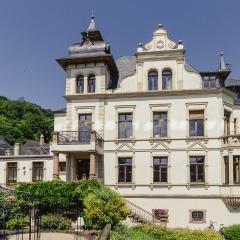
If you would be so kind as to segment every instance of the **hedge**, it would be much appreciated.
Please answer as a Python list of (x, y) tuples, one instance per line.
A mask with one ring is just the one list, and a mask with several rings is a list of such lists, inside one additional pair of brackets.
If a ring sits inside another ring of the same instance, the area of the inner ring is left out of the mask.
[(71, 228), (71, 220), (70, 220), (59, 215), (43, 215), (41, 219), (41, 229), (46, 230), (65, 230)]
[(224, 234), (227, 239), (232, 240), (240, 240), (240, 224), (235, 224), (237, 225), (232, 225), (228, 227), (225, 227), (224, 230)]
[(167, 240), (221, 240), (221, 235), (216, 232), (209, 230), (202, 231), (200, 230), (179, 229), (164, 228), (159, 226), (144, 225), (140, 225), (132, 228), (136, 231), (139, 231), (145, 233), (150, 236), (156, 239)]

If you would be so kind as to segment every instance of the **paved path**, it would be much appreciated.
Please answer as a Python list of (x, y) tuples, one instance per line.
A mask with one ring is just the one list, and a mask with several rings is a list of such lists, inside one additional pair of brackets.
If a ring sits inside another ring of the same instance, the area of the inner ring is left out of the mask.
[[(41, 240), (87, 240), (87, 238), (82, 236), (80, 237), (79, 235), (78, 237), (72, 234), (62, 233), (41, 233)], [(22, 239), (22, 235), (21, 234), (18, 238), (15, 236), (11, 236), (7, 239), (10, 240), (29, 240), (29, 236), (28, 234), (24, 234)], [(34, 236), (32, 236), (32, 239), (34, 239)]]

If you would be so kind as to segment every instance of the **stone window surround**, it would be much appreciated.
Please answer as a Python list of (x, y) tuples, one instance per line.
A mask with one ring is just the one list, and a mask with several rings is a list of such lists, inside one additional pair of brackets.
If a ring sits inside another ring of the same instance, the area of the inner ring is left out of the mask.
[(33, 163), (36, 162), (43, 162), (43, 180), (41, 181), (45, 181), (46, 179), (46, 161), (39, 159), (40, 160), (35, 160), (30, 162), (31, 166), (30, 171), (30, 180), (31, 178), (30, 182), (33, 182)]
[[(135, 119), (135, 111), (136, 105), (118, 105), (116, 106), (115, 107), (115, 139), (116, 141), (121, 140), (130, 141), (134, 141), (135, 143)], [(120, 139), (118, 135), (118, 123), (119, 125), (118, 119), (119, 113), (132, 113), (132, 138), (126, 139)]]
[[(117, 186), (125, 185), (123, 186), (131, 185), (134, 189), (135, 181), (135, 152), (117, 152), (116, 150), (115, 155), (115, 188), (117, 188)], [(125, 157), (132, 158), (132, 182), (130, 183), (118, 183), (118, 172), (119, 174), (118, 159), (121, 158), (127, 158)]]
[(19, 162), (17, 161), (6, 161), (4, 165), (5, 165), (4, 172), (4, 178), (7, 184), (7, 171), (8, 165), (7, 167), (8, 163), (17, 163), (17, 182), (19, 182), (19, 173), (20, 169), (19, 166)]
[[(176, 80), (175, 82), (176, 76), (176, 71), (174, 71), (173, 67), (168, 65), (164, 65), (163, 67), (159, 68), (156, 66), (152, 66), (148, 68), (144, 75), (145, 79), (145, 91), (153, 92), (156, 91), (165, 91), (172, 90), (176, 89)], [(171, 89), (163, 90), (162, 87), (162, 74), (164, 70), (170, 70), (172, 73), (172, 87)], [(158, 89), (156, 90), (149, 90), (148, 87), (148, 73), (152, 71), (156, 71), (158, 74)]]
[[(228, 103), (224, 102), (223, 105), (223, 123), (224, 121), (224, 116), (225, 116), (224, 112), (226, 111), (230, 113), (230, 133), (231, 135), (234, 131), (234, 121), (233, 110), (232, 107), (234, 106)], [(224, 134), (224, 126), (223, 128), (223, 136)]]
[[(190, 185), (191, 186), (205, 185), (205, 188), (208, 188), (208, 154), (207, 150), (188, 150), (187, 153), (187, 166), (186, 164), (187, 172), (187, 188), (190, 189)], [(190, 179), (190, 157), (192, 156), (203, 156), (204, 158), (204, 182), (199, 183), (191, 182)]]
[[(206, 223), (206, 210), (204, 209), (190, 209), (189, 212), (189, 223), (199, 224), (203, 224)], [(192, 212), (195, 212), (193, 211), (203, 212), (203, 220), (201, 221), (194, 221), (192, 218)]]
[[(207, 129), (207, 122), (208, 118), (207, 111), (207, 102), (191, 102), (189, 103), (185, 103), (186, 107), (186, 123), (187, 121), (186, 128), (186, 138), (192, 138), (190, 139), (199, 138), (206, 138), (208, 136)], [(199, 110), (203, 110), (204, 112), (204, 135), (202, 136), (190, 136), (189, 131), (189, 118), (190, 120), (189, 113), (191, 111), (197, 111)]]
[[(160, 152), (150, 152), (150, 164), (149, 162), (150, 170), (150, 183), (152, 189), (155, 185), (165, 185), (169, 187), (170, 187), (171, 183), (171, 152), (162, 152), (158, 151)], [(153, 180), (153, 172), (154, 168), (153, 163), (153, 158), (156, 157), (160, 157), (158, 156), (163, 157), (167, 157), (168, 161), (167, 176), (167, 183), (154, 183)]]
[(92, 128), (94, 131), (95, 127), (95, 106), (76, 106), (75, 108), (77, 115), (77, 126), (75, 126), (75, 131), (79, 131), (79, 115), (82, 114), (92, 114)]
[[(165, 104), (149, 104), (150, 110), (150, 114), (149, 118), (151, 123), (149, 133), (150, 139), (158, 139), (159, 138), (154, 137), (153, 136), (153, 113), (156, 112), (166, 112), (167, 114), (167, 139), (171, 137), (171, 134), (170, 129), (171, 131), (170, 124), (170, 118), (171, 120), (170, 111), (171, 103), (167, 103)], [(166, 137), (158, 137), (160, 138), (159, 139), (164, 138), (166, 138)]]

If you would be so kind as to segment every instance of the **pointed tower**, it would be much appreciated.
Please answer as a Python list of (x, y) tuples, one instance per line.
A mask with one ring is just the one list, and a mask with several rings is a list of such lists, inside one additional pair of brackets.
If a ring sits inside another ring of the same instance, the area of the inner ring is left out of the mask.
[[(66, 97), (70, 95), (88, 94), (99, 93), (104, 93), (108, 89), (112, 89), (117, 86), (118, 70), (113, 57), (111, 53), (109, 43), (105, 43), (102, 36), (100, 31), (97, 29), (94, 15), (92, 15), (89, 25), (86, 30), (81, 33), (82, 37), (82, 41), (78, 43), (71, 45), (68, 50), (69, 55), (63, 58), (57, 59), (58, 62), (67, 73), (66, 86)], [(78, 84), (77, 80), (80, 76), (82, 82)]]
[(227, 70), (224, 59), (224, 54), (222, 51), (221, 53), (220, 56), (221, 54), (220, 61), (220, 66), (219, 71), (226, 71)]

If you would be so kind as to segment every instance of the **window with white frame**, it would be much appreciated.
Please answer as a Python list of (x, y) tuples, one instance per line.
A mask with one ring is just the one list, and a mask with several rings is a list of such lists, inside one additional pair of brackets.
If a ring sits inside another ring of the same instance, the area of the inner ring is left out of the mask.
[(123, 139), (125, 139), (132, 138), (133, 132), (132, 126), (133, 114), (131, 113), (118, 113), (118, 138)]
[(205, 157), (203, 156), (190, 156), (190, 179), (191, 183), (203, 183), (205, 180)]
[(132, 158), (130, 157), (122, 157), (118, 158), (118, 182), (121, 183), (131, 183), (132, 181)]
[(189, 136), (204, 136), (204, 110), (192, 110), (190, 111), (189, 112)]
[(167, 183), (168, 177), (168, 157), (164, 156), (165, 157), (160, 157), (157, 156), (153, 157), (153, 182), (156, 183)]
[(157, 138), (158, 137), (167, 137), (167, 124), (168, 126), (167, 112), (153, 112), (153, 137)]

